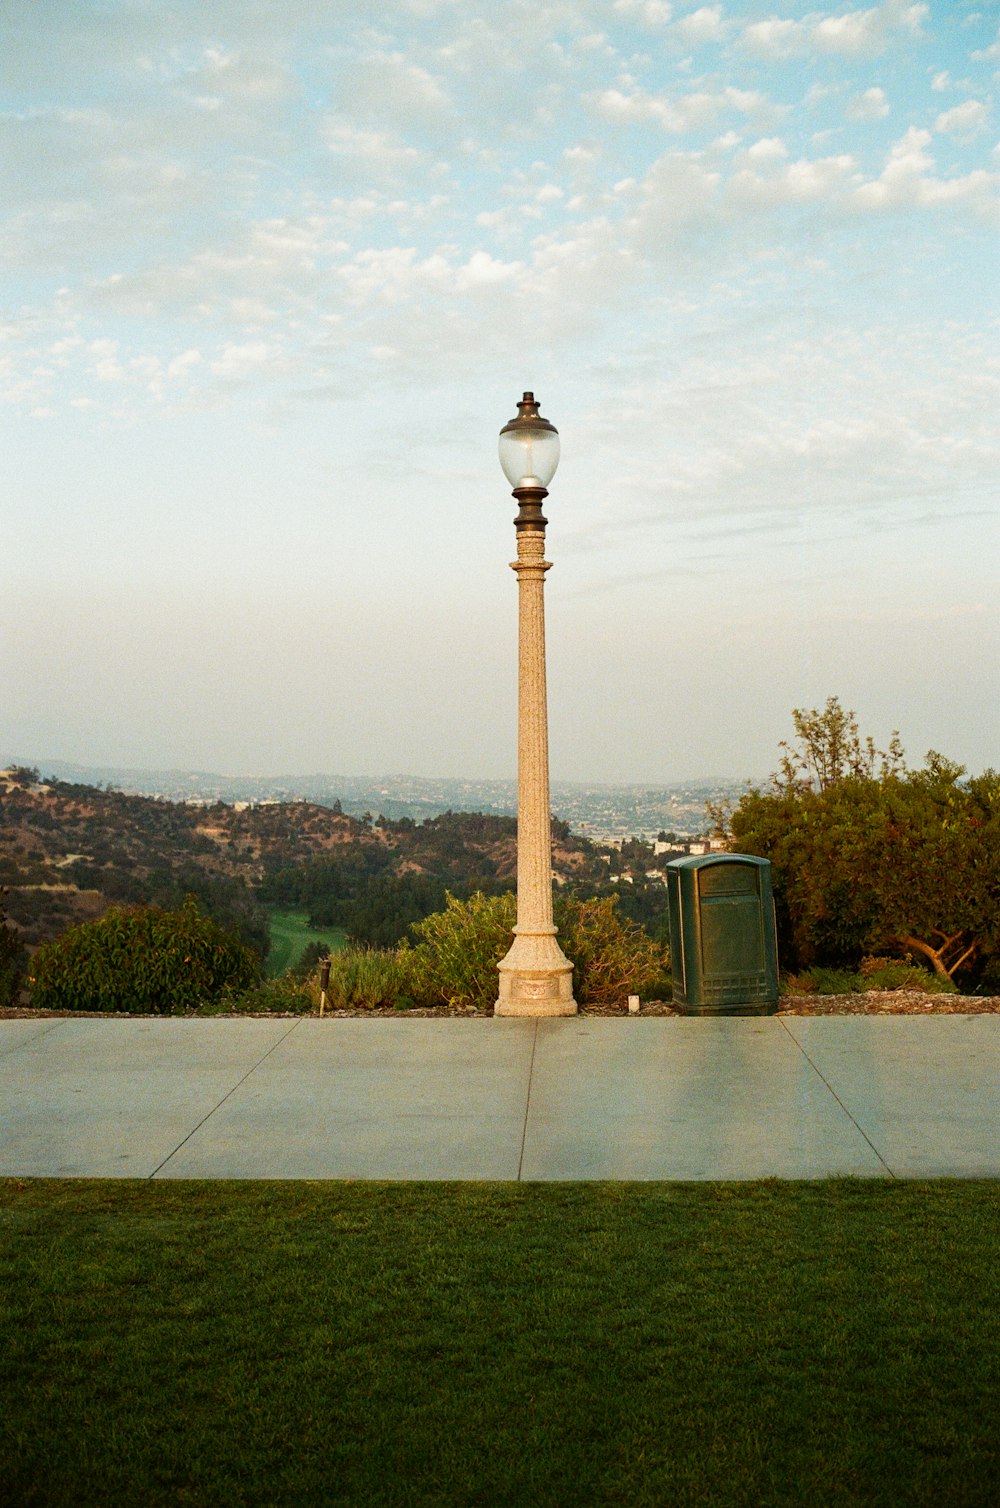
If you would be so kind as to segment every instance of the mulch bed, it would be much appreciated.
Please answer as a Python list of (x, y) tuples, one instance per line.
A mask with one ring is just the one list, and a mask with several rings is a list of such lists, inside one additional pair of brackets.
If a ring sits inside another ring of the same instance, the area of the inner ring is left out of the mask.
[[(927, 994), (921, 991), (901, 989), (894, 991), (867, 992), (842, 995), (788, 995), (782, 996), (778, 1016), (864, 1015), (1000, 1014), (1000, 996), (987, 997)], [(356, 1017), (368, 1019), (447, 1018), (468, 1018), (478, 1016), (477, 1012), (444, 1008), (415, 1008), (410, 1010), (326, 1011), (326, 1018), (333, 1019)], [(145, 1017), (126, 1013), (95, 1013), (36, 1010), (29, 1007), (0, 1008), (0, 1019), (162, 1019), (154, 1016)], [(642, 1003), (640, 1017), (667, 1016), (681, 1017), (684, 1013), (668, 1002)], [(627, 1006), (617, 1007), (582, 1006), (578, 1014), (583, 1017), (628, 1017)], [(257, 1013), (258, 1019), (298, 1019), (296, 1013)], [(240, 1019), (252, 1013), (234, 1013), (202, 1019)]]

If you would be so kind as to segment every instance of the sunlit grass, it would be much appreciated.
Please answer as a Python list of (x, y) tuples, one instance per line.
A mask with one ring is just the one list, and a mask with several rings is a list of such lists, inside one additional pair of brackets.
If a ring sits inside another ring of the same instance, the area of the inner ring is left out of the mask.
[(294, 911), (271, 911), (270, 916), (270, 950), (267, 962), (267, 971), (270, 977), (278, 976), (297, 963), (308, 946), (315, 942), (326, 942), (332, 950), (340, 947), (346, 942), (346, 934), (337, 927), (314, 928), (309, 925), (307, 913)]
[(994, 1183), (541, 1184), (0, 1182), (0, 1497), (11, 1503), (706, 1504), (994, 1504), (1000, 1497), (1000, 1195)]

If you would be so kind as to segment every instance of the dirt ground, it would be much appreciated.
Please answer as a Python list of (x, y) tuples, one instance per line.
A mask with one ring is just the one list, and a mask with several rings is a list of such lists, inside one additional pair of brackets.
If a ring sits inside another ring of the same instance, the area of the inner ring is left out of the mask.
[[(1000, 1014), (1000, 996), (929, 995), (914, 989), (842, 995), (787, 995), (781, 997), (777, 1014), (781, 1016), (862, 1015)], [(476, 1012), (444, 1008), (432, 1009), (416, 1008), (406, 1011), (385, 1010), (365, 1011), (327, 1011), (326, 1016), (331, 1019), (354, 1017), (390, 1019), (456, 1017), (466, 1018)], [(143, 1019), (129, 1014), (66, 1012), (34, 1010), (29, 1007), (0, 1008), (0, 1020), (46, 1018)], [(642, 1004), (639, 1015), (643, 1017), (684, 1015), (669, 1002), (655, 1001)], [(619, 1007), (581, 1006), (580, 1016), (620, 1017), (629, 1015), (625, 1004)], [(287, 1013), (264, 1013), (266, 1018), (275, 1019)]]

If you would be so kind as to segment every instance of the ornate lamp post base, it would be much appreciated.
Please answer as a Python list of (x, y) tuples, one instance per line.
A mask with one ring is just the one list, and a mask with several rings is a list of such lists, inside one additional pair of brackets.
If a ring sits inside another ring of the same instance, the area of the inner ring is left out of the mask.
[(518, 933), (515, 927), (515, 941), (499, 967), (499, 997), (493, 1012), (499, 1016), (561, 1016), (577, 1014), (577, 1007), (572, 990), (572, 965), (562, 952), (556, 940), (556, 929), (542, 933)]

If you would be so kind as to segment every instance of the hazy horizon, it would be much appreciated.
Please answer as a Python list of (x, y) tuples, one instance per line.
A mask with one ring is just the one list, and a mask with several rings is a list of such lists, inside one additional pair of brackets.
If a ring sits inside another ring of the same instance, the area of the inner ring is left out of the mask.
[[(460, 773), (417, 774), (403, 770), (344, 771), (309, 770), (277, 770), (269, 771), (209, 769), (181, 766), (120, 765), (100, 761), (88, 763), (56, 757), (0, 754), (0, 770), (18, 767), (38, 770), (40, 777), (58, 773), (59, 767), (107, 775), (141, 774), (153, 777), (181, 775), (210, 779), (259, 781), (263, 783), (285, 781), (376, 782), (380, 780), (411, 781), (417, 784), (505, 784), (516, 788), (517, 772), (494, 777), (478, 777)], [(561, 786), (663, 788), (686, 785), (737, 784), (747, 779), (765, 779), (763, 775), (752, 776), (711, 772), (691, 774), (664, 781), (619, 781), (557, 780), (552, 783)]]
[(0, 64), (5, 312), (0, 328), (5, 535), (0, 568), (0, 740), (77, 764), (170, 769), (463, 771), (456, 779), (512, 779), (516, 765), (515, 507), (496, 459), (496, 435), (528, 387), (562, 435), (562, 459), (548, 498), (547, 633), (552, 780), (671, 785), (693, 770), (773, 770), (795, 707), (820, 707), (835, 694), (882, 747), (896, 728), (912, 765), (934, 747), (975, 771), (1000, 764), (997, 459), (1000, 370), (997, 343), (1000, 15), (974, 3), (606, 0), (397, 0), (318, 7), (309, 0), (110, 0), (98, 7), (10, 0)]

